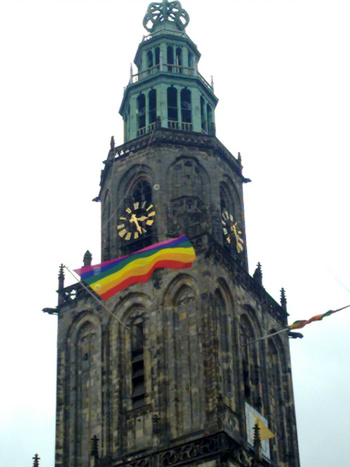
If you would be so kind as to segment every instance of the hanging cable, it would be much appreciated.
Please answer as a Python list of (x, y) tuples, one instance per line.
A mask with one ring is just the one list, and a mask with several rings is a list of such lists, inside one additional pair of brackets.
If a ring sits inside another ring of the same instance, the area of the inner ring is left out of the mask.
[(90, 289), (81, 281), (79, 281), (79, 279), (67, 266), (63, 266), (73, 277), (93, 298), (99, 305), (103, 308), (115, 319), (136, 339), (143, 344), (143, 340), (142, 342), (131, 330), (128, 326), (119, 319), (116, 315), (111, 312), (109, 308), (105, 305), (103, 301), (100, 301)]

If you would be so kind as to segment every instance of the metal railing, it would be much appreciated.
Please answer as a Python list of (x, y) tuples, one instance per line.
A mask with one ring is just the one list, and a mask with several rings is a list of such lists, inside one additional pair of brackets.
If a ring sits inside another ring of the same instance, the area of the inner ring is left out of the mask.
[(198, 76), (201, 81), (210, 91), (214, 92), (213, 86), (207, 82), (205, 78), (193, 67), (186, 67), (181, 65), (169, 64), (158, 64), (151, 67), (136, 74), (131, 75), (129, 85), (134, 84), (151, 76), (161, 73), (174, 74), (186, 76)]

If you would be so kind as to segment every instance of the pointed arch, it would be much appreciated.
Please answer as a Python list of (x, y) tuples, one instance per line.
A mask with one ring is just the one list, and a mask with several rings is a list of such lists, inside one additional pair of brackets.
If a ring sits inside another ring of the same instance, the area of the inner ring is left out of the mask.
[(168, 120), (168, 124), (169, 128), (176, 129), (177, 129), (179, 117), (178, 119), (178, 93), (177, 89), (173, 86), (169, 86), (167, 90), (167, 100)]
[(176, 71), (181, 74), (182, 72), (183, 60), (182, 55), (183, 57), (182, 49), (181, 47), (177, 47), (176, 50)]
[(170, 195), (170, 210), (169, 223), (172, 233), (179, 234), (185, 233), (190, 237), (199, 234), (208, 228), (208, 207), (210, 203), (210, 179), (207, 172), (195, 157), (181, 156), (174, 163), (169, 166), (167, 173), (167, 191)]
[(69, 436), (69, 451), (72, 463), (78, 467), (85, 465), (89, 462), (90, 439), (95, 435), (100, 438), (102, 434), (102, 383), (101, 364), (102, 346), (100, 321), (94, 313), (86, 311), (81, 312), (70, 328), (67, 343), (67, 365), (70, 370), (67, 383), (67, 396), (69, 400), (71, 418), (66, 420)]
[(251, 345), (250, 343), (256, 339), (259, 334), (258, 329), (252, 318), (255, 314), (251, 308), (245, 307), (244, 313), (241, 314), (239, 328), (241, 355), (241, 366), (244, 394), (244, 398), (246, 402), (261, 413), (262, 408), (261, 375), (261, 366), (259, 356), (259, 349), (257, 345)]
[[(182, 124), (191, 124), (192, 122), (192, 97), (191, 92), (189, 89), (185, 88), (181, 90), (181, 120)], [(187, 127), (183, 125), (183, 129), (188, 129)]]
[[(119, 449), (137, 449), (142, 443), (147, 441), (151, 442), (151, 431), (144, 429), (151, 420), (151, 416), (149, 408), (151, 402), (153, 389), (150, 370), (151, 366), (150, 328), (151, 324), (150, 314), (154, 309), (154, 304), (148, 295), (140, 293), (129, 293), (115, 306), (112, 313), (115, 317), (111, 316), (108, 327), (109, 333), (110, 351), (108, 356), (111, 376), (110, 391), (113, 395), (111, 402), (113, 418), (110, 422), (115, 426), (119, 426), (118, 430), (114, 432), (113, 444)], [(145, 418), (145, 423), (137, 423), (137, 417), (142, 413)], [(132, 433), (131, 437), (126, 435)], [(124, 327), (120, 322), (124, 323)]]
[[(288, 372), (288, 367), (284, 348), (279, 336), (272, 336), (267, 343), (267, 376), (270, 416), (272, 421), (272, 430), (275, 434), (275, 438), (271, 442), (273, 452), (277, 450), (279, 460), (283, 462), (287, 462), (287, 442), (286, 435), (288, 431), (285, 425), (286, 415), (286, 411), (290, 401), (287, 386), (283, 383), (289, 377)], [(270, 332), (276, 332), (274, 329)]]
[[(169, 381), (168, 389), (169, 411), (168, 418), (175, 421), (171, 427), (172, 436), (177, 436), (200, 428), (203, 416), (205, 412), (204, 395), (202, 390), (203, 384), (203, 370), (201, 332), (202, 325), (199, 307), (200, 296), (198, 287), (191, 276), (181, 274), (176, 277), (168, 287), (164, 297), (164, 311), (166, 315), (166, 327), (165, 332), (169, 337), (166, 343), (166, 366), (168, 374), (167, 380)], [(183, 417), (186, 412), (187, 416)]]
[(219, 360), (221, 376), (222, 387), (221, 391), (224, 396), (231, 397), (234, 395), (233, 372), (232, 336), (232, 304), (233, 302), (231, 294), (225, 280), (221, 278), (218, 279), (214, 293), (214, 323), (216, 323), (216, 332), (219, 345)]
[(101, 228), (103, 235), (103, 258), (106, 259), (110, 257), (111, 247), (111, 228), (112, 230), (111, 223), (111, 197), (110, 192), (107, 188), (102, 203), (101, 224), (102, 224)]
[(111, 364), (114, 366), (119, 359), (120, 384), (121, 394), (124, 394), (123, 405), (123, 410), (129, 410), (146, 405), (146, 388), (150, 393), (150, 381), (146, 379), (145, 368), (145, 361), (149, 361), (149, 350), (148, 346), (149, 332), (149, 314), (153, 307), (153, 303), (147, 295), (138, 293), (131, 293), (126, 296), (113, 311), (113, 315), (119, 318), (111, 317), (109, 324), (111, 347)]
[(133, 252), (146, 247), (156, 242), (156, 236), (155, 223), (143, 227), (142, 236), (136, 232), (125, 235), (126, 230), (123, 231), (123, 219), (119, 223), (120, 218), (126, 217), (125, 211), (130, 210), (140, 216), (144, 215), (144, 210), (153, 206), (152, 178), (153, 178), (151, 169), (144, 164), (139, 164), (131, 167), (124, 176), (120, 182), (118, 187), (117, 196), (120, 201), (118, 205), (118, 212), (116, 218), (116, 228), (121, 238), (121, 254), (129, 254)]
[(148, 94), (148, 121), (149, 125), (155, 124), (157, 115), (157, 93), (156, 89), (151, 89)]
[(174, 46), (172, 45), (168, 45), (167, 48), (167, 56), (168, 72), (173, 72), (174, 58)]
[(145, 95), (141, 93), (141, 94), (138, 95), (137, 100), (137, 123), (138, 135), (143, 134), (141, 130), (144, 130), (146, 126), (146, 99)]
[(181, 196), (190, 196), (202, 199), (204, 203), (208, 203), (210, 188), (210, 179), (207, 172), (195, 157), (182, 156), (176, 159), (177, 160), (168, 167), (167, 182), (169, 188), (168, 192), (171, 193), (171, 199), (175, 199)]
[(231, 178), (226, 174), (222, 179), (220, 183), (220, 203), (222, 212), (225, 209), (235, 217), (235, 219), (241, 222), (243, 213), (242, 208), (242, 204), (241, 197), (237, 189), (235, 184)]

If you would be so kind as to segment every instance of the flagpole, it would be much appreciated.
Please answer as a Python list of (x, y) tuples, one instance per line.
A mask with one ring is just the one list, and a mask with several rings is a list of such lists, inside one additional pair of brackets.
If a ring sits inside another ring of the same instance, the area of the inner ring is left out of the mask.
[(271, 337), (282, 333), (290, 330), (289, 327), (281, 330), (264, 336), (241, 346), (247, 346), (262, 340), (264, 340)]
[(64, 267), (73, 277), (93, 298), (97, 303), (101, 306), (114, 318), (135, 338), (140, 342), (143, 344), (143, 340), (142, 342), (135, 334), (134, 335), (130, 328), (121, 321), (117, 316), (113, 314), (105, 304), (97, 298), (93, 292), (80, 280), (73, 273), (68, 267), (64, 265)]

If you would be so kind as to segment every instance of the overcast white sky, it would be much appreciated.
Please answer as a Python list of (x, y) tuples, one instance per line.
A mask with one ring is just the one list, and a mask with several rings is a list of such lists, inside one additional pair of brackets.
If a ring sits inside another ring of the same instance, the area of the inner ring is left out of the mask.
[[(1, 372), (0, 465), (6, 467), (30, 467), (35, 452), (39, 453), (42, 467), (53, 467), (54, 461), (56, 340), (56, 318), (42, 313), (42, 308), (56, 306), (58, 264), (64, 263), (72, 268), (81, 266), (84, 253), (89, 248), (96, 262), (100, 261), (99, 204), (90, 202), (99, 192), (99, 175), (108, 152), (110, 136), (114, 134), (117, 146), (123, 142), (122, 121), (118, 113), (124, 86), (128, 83), (129, 67), (144, 33), (142, 22), (149, 0), (2, 0), (1, 23), (2, 44), (1, 119), (1, 270)], [(200, 71), (208, 81), (214, 76), (216, 94), (220, 100), (216, 112), (217, 136), (233, 154), (242, 153), (245, 176), (254, 181), (245, 186), (245, 200), (248, 254), (251, 274), (258, 260), (262, 263), (265, 289), (278, 301), (280, 287), (286, 288), (290, 322), (350, 304), (349, 243), (350, 73), (349, 56), (350, 34), (350, 2), (345, 0), (183, 0), (182, 4), (192, 18), (186, 31), (201, 51)], [(350, 309), (304, 328), (304, 339), (290, 342), (302, 467), (348, 467), (348, 439), (350, 415)]]

